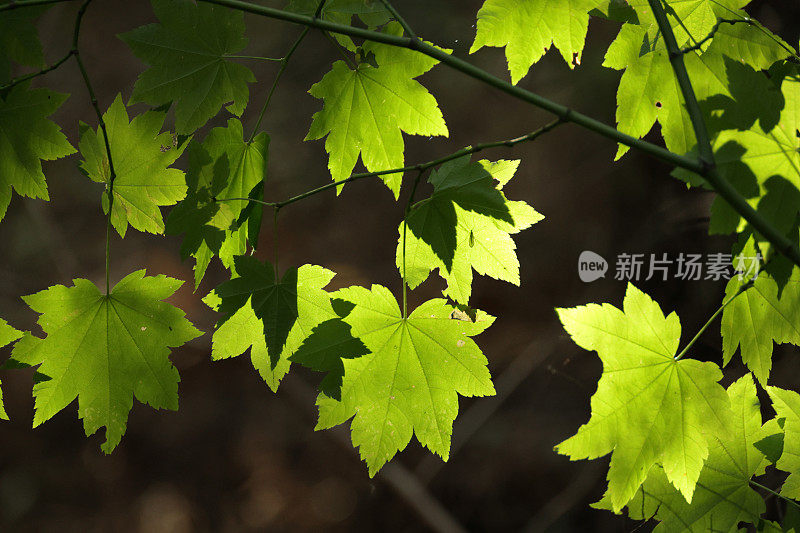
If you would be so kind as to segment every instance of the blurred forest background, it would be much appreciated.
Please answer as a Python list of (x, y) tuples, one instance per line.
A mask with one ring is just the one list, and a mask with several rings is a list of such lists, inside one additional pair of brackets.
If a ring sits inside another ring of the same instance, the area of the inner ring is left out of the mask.
[[(3, 531), (134, 532), (360, 530), (413, 531), (458, 525), (469, 531), (647, 531), (652, 527), (588, 507), (603, 495), (607, 460), (573, 463), (553, 452), (553, 446), (573, 434), (589, 417), (589, 400), (602, 369), (598, 357), (573, 345), (559, 325), (554, 308), (606, 301), (620, 306), (626, 283), (614, 280), (614, 260), (619, 253), (661, 254), (730, 252), (731, 240), (706, 235), (710, 193), (691, 191), (669, 175), (672, 168), (632, 152), (614, 164), (615, 144), (570, 124), (528, 145), (480, 154), (491, 159), (521, 158), (519, 173), (506, 189), (510, 199), (525, 199), (547, 218), (516, 238), (522, 270), (522, 287), (476, 277), (472, 304), (500, 318), (477, 341), (488, 358), (498, 392), (497, 398), (461, 400), (450, 461), (445, 465), (414, 442), (373, 480), (349, 443), (348, 430), (315, 432), (314, 392), (320, 376), (294, 369), (276, 395), (270, 392), (245, 357), (211, 363), (209, 333), (173, 353), (181, 375), (179, 412), (157, 412), (136, 402), (122, 443), (110, 457), (99, 452), (100, 436), (85, 437), (74, 405), (32, 431), (31, 371), (2, 371), (4, 398), (12, 421), (0, 425), (0, 527)], [(45, 165), (51, 203), (15, 198), (0, 228), (0, 314), (17, 328), (37, 331), (36, 316), (19, 297), (79, 277), (103, 280), (105, 221), (99, 206), (101, 188), (78, 171), (76, 156)], [(404, 208), (378, 180), (350, 183), (338, 198), (330, 191), (281, 211), (279, 248), (282, 265), (319, 264), (338, 272), (331, 288), (382, 283), (399, 294), (401, 282), (394, 265), (396, 233)], [(290, 64), (262, 126), (272, 137), (266, 198), (275, 201), (329, 182), (323, 142), (301, 142), (321, 102), (306, 93), (338, 56), (321, 33), (312, 31)], [(451, 132), (450, 139), (406, 137), (407, 164), (438, 158), (466, 145), (523, 135), (551, 119), (544, 113), (441, 66), (420, 79), (437, 98)], [(126, 102), (143, 65), (115, 35), (156, 20), (147, 1), (96, 0), (86, 14), (80, 45), (103, 110), (120, 91)], [(556, 51), (550, 51), (520, 85), (613, 124), (618, 73), (600, 66), (617, 25), (593, 19), (582, 64), (572, 72)], [(113, 240), (112, 282), (141, 267), (188, 281), (172, 300), (199, 328), (211, 332), (216, 318), (199, 298), (227, 277), (217, 262), (196, 294), (192, 292), (191, 264), (179, 258), (180, 239), (129, 232), (124, 241)], [(456, 1), (403, 0), (395, 3), (418, 34), (465, 57), (474, 36), (479, 0)], [(668, 311), (680, 314), (685, 342), (720, 305), (724, 281), (639, 282)], [(73, 95), (54, 117), (77, 147), (79, 119), (97, 125), (74, 61), (34, 82)], [(248, 15), (248, 54), (281, 58), (302, 28)], [(799, 43), (800, 5), (794, 0), (755, 0), (748, 12), (790, 43)], [(76, 2), (55, 5), (39, 21), (47, 60), (59, 58), (69, 45)], [(277, 62), (247, 61), (257, 77), (243, 121), (249, 132), (278, 67)], [(608, 258), (611, 268), (606, 278), (587, 285), (577, 277), (577, 258), (586, 249)], [(798, 380), (797, 355), (776, 349), (775, 385)], [(503, 50), (486, 48), (468, 59), (507, 79)], [(693, 356), (719, 362), (721, 345), (717, 325), (706, 333)], [(435, 275), (411, 296), (411, 305), (437, 295), (444, 286)], [(258, 256), (271, 257), (271, 221), (266, 216)], [(732, 362), (725, 384), (745, 373)], [(224, 110), (200, 135), (228, 120)]]

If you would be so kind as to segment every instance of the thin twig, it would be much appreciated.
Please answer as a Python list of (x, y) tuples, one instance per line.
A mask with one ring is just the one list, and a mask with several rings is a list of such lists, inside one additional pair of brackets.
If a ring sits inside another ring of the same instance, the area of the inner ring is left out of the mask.
[(523, 136), (507, 140), (480, 144), (462, 149), (447, 156), (417, 165), (382, 171), (354, 174), (343, 180), (333, 182), (301, 194), (276, 204), (281, 207), (299, 201), (323, 191), (357, 180), (416, 170), (425, 170), (452, 160), (479, 152), (487, 149), (499, 147), (512, 147), (518, 144), (535, 140), (542, 135), (554, 129), (565, 122), (561, 119), (558, 119), (533, 132)]
[(723, 23), (733, 25), (740, 23), (745, 23), (749, 25), (754, 25), (754, 21), (750, 18), (738, 19), (722, 19), (718, 19), (718, 20), (712, 28), (708, 35), (692, 46), (684, 47), (681, 51), (682, 54), (686, 54), (701, 49), (703, 45), (714, 37), (719, 30)]
[(280, 208), (274, 205), (273, 212), (273, 246), (274, 262), (273, 267), (275, 279), (274, 280), (277, 286), (279, 278), (278, 270), (279, 250), (278, 252), (279, 238), (279, 229), (278, 225)]
[[(423, 171), (446, 162), (479, 152), (487, 149), (499, 147), (513, 147), (521, 143), (533, 141), (564, 123), (562, 119), (558, 119), (526, 135), (511, 139), (479, 144), (472, 147), (467, 147), (451, 154), (425, 163), (405, 167), (372, 172), (354, 174), (343, 180), (329, 183), (280, 202), (270, 202), (249, 198), (215, 198), (214, 200), (219, 202), (232, 201), (242, 201), (251, 202), (270, 207), (283, 207), (346, 183), (363, 179), (417, 170)], [(416, 208), (419, 203), (412, 205), (412, 209)]]
[(27, 74), (13, 79), (4, 85), (0, 86), (0, 91), (13, 87), (19, 84), (37, 77), (41, 76), (59, 68), (64, 63), (74, 54), (74, 50), (70, 50), (67, 54), (54, 63), (36, 72)]
[(257, 199), (251, 198), (242, 198), (235, 197), (231, 198), (214, 198), (213, 201), (216, 202), (241, 201), (250, 202), (268, 207), (276, 208), (277, 204), (273, 202), (268, 202)]
[[(281, 64), (269, 92), (266, 100), (261, 109), (255, 125), (248, 140), (248, 145), (252, 143), (264, 118), (266, 111), (270, 104), (279, 82), (287, 67), (288, 63), (310, 30), (310, 27), (305, 27), (283, 58), (280, 59)], [(315, 18), (319, 17), (321, 11), (327, 0), (320, 0), (314, 15)]]
[(660, 30), (663, 35), (675, 76), (683, 96), (686, 108), (690, 118), (697, 142), (702, 168), (698, 174), (743, 218), (781, 253), (800, 267), (800, 248), (751, 206), (742, 196), (736, 188), (721, 175), (716, 167), (713, 150), (703, 116), (680, 50), (662, 4), (663, 0), (648, 0)]
[(516, 98), (548, 111), (565, 121), (572, 122), (621, 144), (637, 149), (676, 166), (695, 172), (702, 172), (703, 168), (702, 164), (694, 158), (677, 154), (657, 145), (621, 132), (615, 128), (527, 90), (502, 80), (487, 72), (424, 41), (337, 23), (326, 20), (237, 0), (198, 0), (206, 3), (210, 3), (271, 18), (320, 29), (331, 32), (417, 51), (471, 77), (506, 93)]
[(329, 32), (323, 31), (321, 32), (331, 44), (343, 60), (348, 66), (352, 70), (357, 70), (358, 66), (352, 58), (347, 55), (347, 50), (342, 46), (340, 42), (335, 39)]
[(106, 295), (110, 294), (110, 247), (111, 222), (114, 202), (113, 187), (116, 177), (107, 129), (92, 85), (79, 51), (79, 39), (82, 20), (88, 6), (92, 0), (84, 0), (78, 11), (73, 35), (72, 48), (72, 54), (75, 58), (89, 96), (91, 104), (96, 114), (100, 130), (102, 131), (109, 165), (109, 176), (106, 190), (108, 197), (108, 212), (107, 216), (105, 261), (106, 275)]
[[(794, 62), (800, 62), (800, 56), (798, 56), (797, 52), (779, 39), (773, 34), (756, 21), (753, 21), (756, 23), (751, 25), (757, 29), (762, 33), (792, 56)], [(734, 16), (741, 16), (738, 12), (725, 5), (717, 0), (711, 0), (711, 2), (722, 9), (727, 11)]]
[(259, 115), (248, 140), (248, 144), (252, 143), (264, 118), (266, 111), (269, 106), (280, 80), (287, 67), (288, 63), (292, 56), (311, 28), (306, 27), (292, 45), (286, 55), (280, 60), (281, 64), (265, 101), (260, 111)]
[(774, 490), (755, 481), (751, 480), (748, 482), (753, 486), (759, 488), (767, 492), (773, 496), (777, 497), (786, 501), (791, 504), (798, 509), (800, 509), (800, 504), (792, 499), (782, 495)]
[(283, 58), (276, 58), (259, 56), (243, 55), (223, 55), (224, 58), (229, 59), (241, 59), (260, 60), (274, 62), (278, 62), (283, 61)]
[(392, 16), (401, 26), (411, 39), (416, 39), (417, 36), (410, 26), (399, 13), (394, 7), (389, 0), (381, 0), (382, 3)]
[[(418, 39), (403, 37), (342, 24), (237, 0), (199, 0), (207, 3), (211, 3), (267, 17), (313, 27), (324, 30), (417, 51), (475, 79), (553, 114), (565, 121), (574, 123), (588, 130), (671, 164), (698, 174), (742, 217), (746, 220), (778, 250), (800, 267), (800, 248), (755, 210), (729, 182), (720, 175), (713, 164), (713, 157), (702, 120), (702, 115), (697, 115), (699, 108), (692, 91), (686, 92), (686, 103), (695, 127), (701, 155), (700, 159), (675, 153), (667, 149), (644, 140), (632, 137), (607, 124), (582, 114), (534, 93), (504, 81), (478, 67)], [(669, 46), (671, 59), (675, 57), (682, 61), (673, 61), (673, 65), (683, 65), (682, 58), (663, 9), (657, 0), (649, 0), (662, 30), (666, 30), (672, 38)], [(681, 87), (684, 91), (688, 76), (678, 76)]]

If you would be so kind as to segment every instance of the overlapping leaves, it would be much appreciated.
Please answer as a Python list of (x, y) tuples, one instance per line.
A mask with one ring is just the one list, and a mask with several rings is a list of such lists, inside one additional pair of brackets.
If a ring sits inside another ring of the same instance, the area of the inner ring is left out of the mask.
[[(674, 74), (663, 39), (646, 0), (631, 2), (638, 15), (638, 21), (624, 24), (605, 56), (604, 66), (623, 71), (617, 95), (617, 121), (619, 130), (639, 138), (648, 133), (657, 120), (661, 125), (661, 132), (668, 148), (675, 153), (686, 153), (693, 149), (696, 143), (690, 119)], [(670, 2), (666, 10), (670, 24), (680, 47), (700, 46), (682, 55), (698, 101), (722, 97), (733, 98), (726, 58), (749, 63), (757, 69), (769, 68), (774, 62), (787, 58), (793, 49), (758, 24), (723, 24), (717, 28), (718, 20), (750, 19), (740, 9), (749, 1), (714, 2), (707, 0), (692, 0), (687, 2)], [(622, 155), (628, 148), (621, 147), (617, 157)], [(713, 39), (704, 39), (713, 32)]]
[(603, 373), (591, 402), (592, 413), (589, 422), (580, 427), (577, 434), (558, 445), (557, 451), (574, 459), (592, 459), (612, 453), (608, 476), (608, 498), (612, 509), (617, 512), (634, 497), (654, 465), (660, 464), (667, 479), (687, 502), (691, 502), (714, 436), (727, 432), (726, 422), (730, 416), (730, 401), (718, 381), (723, 377), (717, 364), (675, 357), (680, 339), (680, 321), (675, 313), (665, 317), (657, 303), (629, 283), (621, 310), (607, 304), (592, 304), (575, 308), (558, 310), (560, 320), (576, 344), (587, 350), (595, 350), (603, 363)]
[[(780, 91), (771, 97), (767, 89), (763, 98), (779, 109), (779, 118), (775, 120), (775, 111), (765, 110), (746, 130), (731, 129), (723, 131), (715, 138), (714, 146), (720, 171), (749, 201), (751, 205), (780, 230), (786, 233), (791, 229), (800, 210), (800, 142), (797, 133), (800, 123), (800, 83), (795, 72), (790, 71), (790, 76), (782, 80)], [(712, 208), (712, 228), (715, 232), (726, 233), (742, 230), (743, 221), (728, 205), (718, 200)]]
[[(313, 96), (324, 100), (323, 109), (315, 114), (306, 140), (326, 138), (325, 147), (329, 155), (328, 167), (334, 181), (339, 182), (350, 176), (360, 156), (365, 167), (371, 172), (401, 168), (404, 163), (404, 146), (403, 133), (428, 136), (449, 134), (435, 98), (415, 78), (435, 67), (437, 61), (414, 51), (368, 41), (362, 48), (365, 55), (374, 54), (377, 68), (365, 60), (354, 69), (343, 61), (335, 62), (332, 69), (309, 91)], [(397, 198), (402, 178), (401, 172), (382, 177)], [(385, 31), (394, 35), (403, 34), (399, 24), (390, 22)]]
[[(768, 461), (759, 446), (778, 429), (776, 421), (771, 420), (762, 426), (761, 413), (754, 383), (749, 374), (733, 383), (727, 391), (731, 406), (727, 421), (728, 431), (716, 433), (710, 441), (708, 458), (697, 481), (697, 488), (690, 503), (669, 482), (663, 468), (657, 465), (650, 469), (642, 486), (628, 505), (629, 517), (638, 520), (646, 520), (653, 517), (660, 522), (654, 532), (705, 532), (709, 531), (730, 532), (741, 531), (740, 522), (759, 525), (766, 506), (763, 498), (750, 484), (753, 477), (763, 474)], [(612, 510), (610, 498), (607, 494), (597, 507)], [(776, 528), (766, 527), (765, 531), (782, 531)]]
[(797, 392), (774, 387), (766, 387), (776, 414), (776, 418), (782, 422), (784, 436), (782, 452), (776, 463), (777, 468), (789, 473), (780, 491), (782, 495), (795, 500), (800, 500), (800, 396)]
[(321, 4), (320, 17), (335, 22), (346, 25), (350, 25), (355, 15), (368, 27), (378, 27), (388, 22), (391, 18), (381, 0), (327, 0), (323, 2), (319, 0), (291, 0), (285, 9), (309, 16), (314, 15)]
[[(174, 204), (186, 196), (186, 185), (183, 172), (170, 166), (176, 161), (185, 148), (185, 143), (179, 146), (173, 134), (161, 131), (165, 116), (165, 112), (149, 111), (130, 119), (119, 94), (102, 118), (107, 128), (115, 176), (113, 183), (113, 204), (111, 208), (111, 222), (123, 238), (129, 225), (138, 230), (156, 234), (164, 232), (164, 224), (159, 206)], [(110, 187), (111, 175), (104, 135), (102, 129), (94, 130), (83, 124), (79, 147), (82, 158), (80, 167), (86, 175), (94, 181), (107, 184), (103, 198), (103, 209), (107, 213), (110, 205), (108, 193)]]
[(725, 295), (726, 299), (734, 298), (723, 312), (721, 328), (724, 363), (728, 363), (739, 348), (742, 360), (761, 383), (766, 385), (772, 366), (773, 343), (790, 343), (800, 346), (800, 275), (795, 268), (795, 272), (781, 290), (772, 276), (765, 272), (760, 273), (751, 286), (737, 296), (740, 289), (747, 281), (736, 276), (729, 281)]
[(502, 191), (503, 186), (515, 175), (519, 161), (505, 161), (491, 162), (484, 160), (471, 163), (468, 156), (444, 164), (428, 179), (434, 187), (433, 194), (413, 208), (407, 219), (407, 226), (404, 240), (404, 225), (400, 224), (400, 235), (396, 256), (398, 269), (403, 272), (409, 287), (414, 288), (424, 281), (432, 270), (437, 269), (448, 285), (443, 294), (462, 304), (467, 304), (471, 293), (473, 268), (477, 273), (520, 285), (519, 265), (512, 236), (544, 218), (523, 201), (508, 201)]
[(272, 265), (247, 256), (236, 257), (236, 272), (241, 276), (223, 284), (203, 300), (223, 315), (213, 336), (212, 359), (217, 360), (238, 356), (249, 349), (253, 365), (272, 390), (277, 390), (279, 383), (290, 367), (290, 358), (319, 323), (338, 318), (332, 307), (329, 294), (323, 289), (334, 278), (334, 273), (319, 266), (307, 265), (287, 270), (282, 279), (277, 281)]
[(249, 142), (244, 139), (242, 123), (237, 119), (230, 119), (226, 127), (215, 127), (202, 143), (191, 142), (188, 149), (189, 161), (186, 177), (187, 197), (170, 212), (166, 229), (167, 234), (186, 233), (180, 253), (185, 258), (190, 255), (196, 258), (195, 273), (195, 286), (199, 285), (213, 256), (218, 256), (227, 268), (233, 268), (233, 257), (245, 253), (249, 241), (254, 247), (258, 237), (261, 208), (253, 204), (247, 220), (252, 219), (253, 224), (240, 224), (239, 219), (249, 202), (240, 200), (226, 201), (223, 200), (248, 198), (252, 191), (260, 192), (259, 184), (263, 184), (267, 171), (269, 138), (266, 133), (260, 133)]

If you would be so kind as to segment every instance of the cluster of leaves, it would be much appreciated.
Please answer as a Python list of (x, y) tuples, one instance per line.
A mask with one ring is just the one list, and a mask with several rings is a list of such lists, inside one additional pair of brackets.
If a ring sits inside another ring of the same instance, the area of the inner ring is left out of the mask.
[[(665, 318), (657, 304), (631, 285), (626, 292), (623, 311), (606, 304), (559, 310), (559, 317), (576, 344), (599, 354), (604, 370), (591, 402), (591, 420), (555, 449), (573, 459), (593, 459), (611, 453), (607, 493), (597, 507), (618, 512), (626, 505), (633, 519), (657, 519), (666, 531), (736, 531), (742, 521), (780, 530), (781, 526), (761, 519), (766, 506), (751, 485), (769, 463), (790, 475), (779, 494), (787, 499), (798, 499), (792, 420), (797, 420), (798, 393), (768, 386), (774, 342), (800, 345), (800, 271), (766, 242), (719, 196), (711, 208), (710, 233), (735, 234), (734, 267), (738, 266), (737, 254), (764, 258), (767, 268), (757, 276), (734, 276), (727, 287), (721, 325), (723, 366), (737, 353), (760, 385), (766, 387), (777, 415), (763, 426), (754, 382), (748, 374), (725, 390), (719, 383), (723, 375), (719, 364), (686, 359), (678, 351), (681, 327), (675, 314)], [(743, 10), (750, 0), (693, 0), (682, 2), (662, 2), (709, 132), (719, 174), (736, 188), (759, 214), (797, 244), (800, 203), (800, 88), (797, 50), (751, 18)], [(673, 60), (649, 1), (570, 0), (554, 8), (548, 1), (487, 0), (479, 14), (477, 37), (472, 52), (484, 46), (504, 46), (513, 83), (519, 82), (550, 45), (557, 47), (570, 66), (579, 63), (590, 15), (622, 23), (618, 34), (607, 50), (603, 65), (622, 72), (617, 95), (618, 130), (641, 138), (657, 125), (668, 150), (678, 154), (698, 154), (693, 121), (673, 69)], [(690, 186), (711, 188), (702, 178), (679, 169), (674, 174)], [(767, 444), (779, 441), (785, 445), (777, 451)], [(624, 156), (629, 147), (620, 146), (617, 158)]]
[[(330, 36), (341, 57), (309, 92), (322, 103), (311, 119), (307, 140), (323, 139), (333, 185), (340, 192), (358, 163), (382, 179), (396, 200), (404, 186), (412, 192), (399, 231), (396, 259), (403, 289), (402, 303), (382, 285), (326, 291), (335, 273), (318, 265), (279, 268), (255, 257), (264, 207), (280, 210), (292, 202), (264, 203), (270, 137), (257, 129), (247, 136), (241, 121), (256, 76), (236, 60), (247, 45), (243, 13), (209, 2), (151, 0), (157, 21), (119, 36), (147, 66), (137, 79), (130, 102), (151, 106), (132, 118), (120, 95), (98, 118), (98, 128), (80, 123), (79, 168), (92, 180), (105, 186), (100, 208), (122, 238), (128, 230), (183, 235), (181, 256), (194, 259), (195, 290), (216, 257), (232, 276), (203, 299), (220, 316), (211, 340), (213, 361), (249, 353), (254, 368), (273, 391), (295, 362), (324, 374), (320, 384), (318, 430), (349, 422), (353, 441), (373, 475), (415, 436), (421, 444), (447, 460), (459, 396), (493, 395), (487, 360), (472, 338), (494, 322), (487, 313), (469, 308), (473, 272), (519, 285), (519, 267), (512, 236), (544, 218), (525, 202), (508, 200), (503, 189), (517, 171), (520, 161), (471, 161), (469, 149), (430, 172), (431, 195), (412, 204), (425, 167), (404, 176), (404, 135), (448, 136), (448, 129), (436, 99), (418, 79), (439, 61), (412, 49), (340, 35)], [(722, 322), (722, 367), (739, 352), (750, 373), (724, 388), (721, 365), (683, 357), (680, 320), (630, 284), (621, 310), (607, 304), (557, 310), (564, 327), (580, 347), (599, 353), (603, 366), (589, 422), (555, 449), (573, 459), (594, 459), (611, 453), (607, 494), (596, 506), (639, 519), (655, 518), (664, 530), (736, 531), (741, 521), (779, 529), (784, 526), (763, 520), (764, 501), (752, 487), (768, 466), (789, 473), (779, 495), (800, 499), (800, 394), (768, 385), (774, 343), (800, 344), (800, 271), (778, 253), (721, 198), (711, 208), (710, 232), (735, 235), (734, 253), (760, 254), (768, 265), (757, 279), (732, 279), (727, 287)], [(570, 67), (579, 66), (591, 16), (619, 23), (619, 33), (607, 50), (603, 66), (622, 72), (617, 95), (618, 130), (640, 139), (657, 125), (667, 148), (675, 154), (696, 156), (699, 151), (693, 117), (673, 71), (675, 61), (684, 62), (708, 128), (718, 171), (770, 223), (797, 243), (800, 220), (800, 82), (797, 51), (745, 14), (746, 0), (679, 0), (662, 2), (680, 53), (671, 53), (649, 0), (486, 0), (480, 10), (471, 54), (485, 47), (504, 47), (512, 83), (520, 82), (551, 46), (557, 49)], [(12, 364), (38, 366), (34, 426), (46, 421), (76, 399), (87, 435), (105, 427), (103, 450), (110, 452), (121, 440), (134, 397), (156, 408), (177, 409), (179, 375), (169, 360), (169, 351), (200, 335), (179, 310), (165, 301), (182, 282), (136, 271), (104, 291), (82, 278), (69, 287), (57, 285), (23, 299), (38, 314), (44, 337), (18, 331), (0, 319), (0, 347), (13, 343)], [(41, 162), (77, 152), (50, 117), (68, 97), (10, 76), (15, 64), (47, 70), (34, 24), (45, 8), (21, 7), (0, 11), (0, 220), (13, 195), (49, 199)], [(286, 10), (343, 25), (357, 24), (388, 38), (405, 35), (404, 24), (377, 0), (291, 0)], [(443, 295), (407, 312), (405, 295), (435, 272), (444, 280)], [(765, 388), (777, 415), (763, 423), (756, 384)], [(701, 176), (674, 171), (690, 187), (709, 187)], [(225, 127), (202, 128), (225, 107), (230, 116)], [(174, 118), (174, 131), (163, 131), (168, 119)], [(174, 206), (164, 222), (162, 206)], [(185, 158), (185, 172), (173, 166)]]
[[(196, 290), (214, 257), (231, 271), (231, 279), (209, 292), (203, 301), (221, 317), (211, 339), (213, 361), (249, 353), (254, 367), (273, 391), (295, 362), (320, 372), (319, 430), (351, 421), (352, 436), (372, 474), (408, 444), (412, 436), (446, 460), (459, 397), (494, 394), (486, 359), (472, 339), (493, 323), (493, 316), (468, 308), (473, 271), (519, 285), (519, 265), (511, 236), (543, 218), (524, 202), (508, 200), (501, 189), (514, 176), (520, 161), (470, 162), (468, 155), (443, 166), (430, 177), (434, 193), (411, 207), (399, 230), (409, 241), (398, 246), (398, 270), (406, 286), (417, 287), (436, 267), (447, 284), (443, 298), (427, 301), (409, 314), (385, 286), (326, 291), (335, 273), (316, 265), (303, 265), (278, 272), (276, 265), (255, 258), (264, 204), (251, 201), (264, 198), (270, 136), (261, 131), (246, 135), (241, 120), (255, 76), (235, 59), (247, 44), (242, 12), (188, 0), (152, 0), (157, 21), (119, 36), (148, 67), (137, 78), (130, 103), (117, 96), (93, 127), (80, 123), (79, 168), (88, 178), (105, 186), (100, 206), (121, 238), (128, 230), (183, 235), (182, 257), (193, 257)], [(44, 337), (19, 332), (2, 322), (0, 344), (15, 343), (9, 365), (38, 366), (34, 426), (45, 421), (77, 399), (87, 435), (105, 427), (104, 451), (111, 452), (123, 436), (133, 397), (156, 408), (177, 409), (179, 376), (169, 360), (169, 350), (200, 335), (177, 308), (164, 302), (181, 284), (174, 279), (132, 272), (106, 293), (89, 281), (77, 278), (70, 287), (56, 285), (23, 299), (38, 314)], [(351, 175), (359, 158), (368, 171), (383, 171), (404, 166), (403, 134), (448, 135), (447, 125), (435, 99), (417, 79), (438, 62), (412, 51), (338, 36), (336, 40), (347, 60), (337, 61), (309, 93), (322, 100), (322, 108), (312, 117), (308, 140), (324, 138), (332, 180), (339, 183)], [(48, 118), (67, 97), (11, 80), (7, 74), (2, 81), (11, 85), (0, 100), (0, 148), (4, 213), (13, 189), (20, 195), (48, 199), (41, 161), (66, 156), (76, 151)], [(376, 2), (332, 0), (318, 13), (321, 18), (349, 25), (355, 15), (369, 28), (398, 37), (404, 29)], [(3, 37), (38, 43), (33, 19), (43, 11), (19, 9), (0, 15), (1, 24), (19, 22), (17, 14), (31, 16)], [(19, 55), (17, 45), (3, 47), (5, 61), (42, 67), (42, 55)], [(204, 133), (201, 128), (225, 106), (231, 115), (226, 125)], [(404, 182), (401, 172), (381, 176), (396, 199)], [(320, 2), (291, 1), (288, 10), (313, 15)], [(152, 108), (131, 118), (127, 106), (141, 101)], [(167, 116), (174, 116), (174, 132), (163, 130)], [(161, 206), (174, 206), (164, 222)], [(185, 172), (173, 165), (186, 160)]]

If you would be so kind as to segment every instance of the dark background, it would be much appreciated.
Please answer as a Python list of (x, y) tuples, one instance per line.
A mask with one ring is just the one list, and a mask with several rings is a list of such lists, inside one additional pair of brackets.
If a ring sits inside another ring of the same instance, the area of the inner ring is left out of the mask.
[[(413, 442), (372, 480), (342, 431), (314, 432), (316, 375), (294, 368), (276, 395), (269, 391), (245, 357), (210, 363), (210, 333), (173, 352), (181, 377), (179, 412), (157, 412), (136, 402), (123, 441), (110, 457), (99, 452), (100, 435), (85, 438), (74, 404), (32, 431), (31, 371), (0, 372), (10, 421), (0, 427), (0, 525), (3, 531), (132, 531), (154, 532), (300, 530), (415, 530), (457, 523), (469, 530), (633, 531), (642, 524), (587, 507), (604, 493), (607, 460), (572, 463), (551, 450), (589, 418), (589, 402), (602, 368), (596, 354), (583, 351), (566, 339), (553, 309), (598, 301), (621, 305), (625, 284), (612, 278), (617, 253), (729, 252), (731, 239), (707, 236), (708, 192), (690, 191), (668, 175), (671, 168), (633, 152), (614, 164), (615, 144), (569, 124), (533, 143), (480, 155), (491, 159), (522, 158), (519, 172), (506, 189), (510, 199), (525, 199), (548, 218), (516, 238), (522, 270), (522, 288), (477, 276), (472, 304), (500, 318), (479, 340), (499, 390), (496, 399), (461, 399), (450, 461), (446, 465)], [(80, 276), (101, 284), (104, 274), (104, 218), (99, 207), (101, 188), (77, 171), (78, 155), (45, 165), (51, 203), (15, 198), (0, 228), (0, 314), (17, 328), (38, 331), (34, 314), (19, 298)], [(380, 282), (399, 294), (401, 281), (394, 266), (396, 233), (403, 209), (380, 182), (366, 180), (348, 185), (337, 199), (331, 191), (291, 206), (281, 212), (279, 251), (282, 265), (316, 263), (338, 272), (331, 288)], [(326, 72), (337, 53), (319, 33), (312, 31), (290, 64), (262, 126), (272, 135), (267, 197), (275, 201), (329, 182), (323, 141), (303, 143), (313, 113), (323, 105), (305, 92)], [(473, 143), (513, 137), (535, 129), (551, 119), (545, 113), (440, 66), (420, 79), (439, 101), (451, 133), (450, 139), (406, 137), (406, 163), (427, 161)], [(148, 2), (95, 1), (86, 15), (80, 44), (103, 110), (120, 91), (126, 102), (143, 65), (115, 35), (155, 20)], [(604, 50), (617, 31), (615, 25), (593, 19), (582, 65), (572, 72), (552, 49), (520, 85), (613, 124), (618, 73), (601, 67)], [(225, 271), (215, 262), (197, 294), (192, 292), (191, 263), (179, 261), (179, 239), (129, 232), (125, 240), (113, 239), (112, 282), (141, 267), (188, 281), (172, 300), (199, 328), (211, 332), (215, 318), (199, 298), (225, 279)], [(473, 38), (478, 1), (414, 1), (395, 3), (418, 34), (465, 57)], [(680, 314), (684, 344), (720, 304), (725, 282), (639, 282), (666, 310)], [(73, 95), (54, 117), (76, 146), (79, 119), (97, 125), (74, 61), (35, 82)], [(301, 28), (248, 15), (249, 54), (282, 57)], [(749, 12), (792, 44), (798, 43), (800, 8), (794, 0), (753, 1)], [(39, 21), (47, 60), (56, 60), (67, 48), (77, 3), (55, 5)], [(277, 63), (247, 61), (257, 77), (243, 121), (248, 132), (277, 70)], [(611, 262), (608, 276), (589, 285), (578, 280), (577, 255), (588, 248)], [(483, 68), (507, 78), (503, 50), (488, 48), (468, 58)], [(776, 348), (774, 383), (789, 383), (798, 377), (793, 354)], [(693, 356), (719, 362), (721, 342), (716, 324), (697, 346)], [(437, 295), (444, 286), (435, 275), (410, 297), (411, 305)], [(265, 222), (258, 255), (271, 256), (271, 222)], [(735, 360), (726, 371), (726, 384), (745, 372)], [(224, 111), (204, 129), (226, 123)]]

